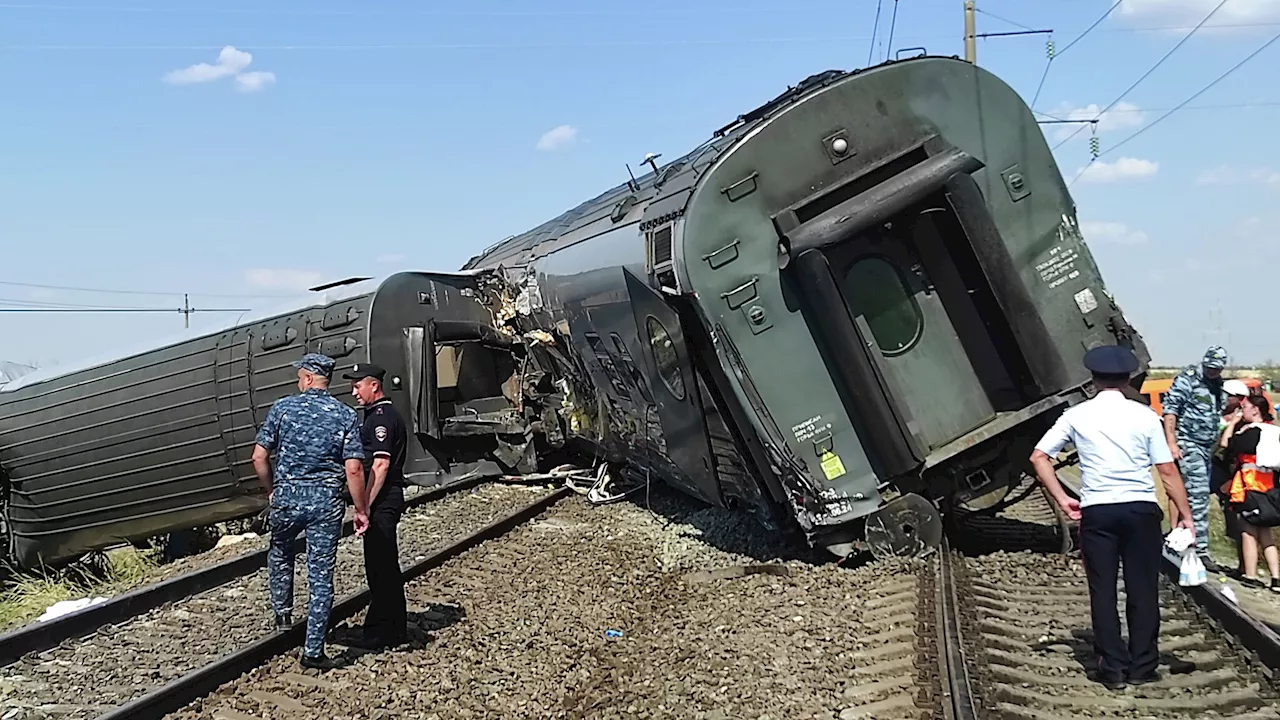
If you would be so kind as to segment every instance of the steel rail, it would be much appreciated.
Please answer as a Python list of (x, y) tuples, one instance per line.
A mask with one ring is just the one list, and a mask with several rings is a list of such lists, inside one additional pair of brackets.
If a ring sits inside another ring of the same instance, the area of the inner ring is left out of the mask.
[[(305, 637), (306, 619), (297, 620), (287, 631), (274, 632), (239, 650), (191, 672), (149, 693), (99, 716), (97, 720), (158, 720), (217, 690), (221, 686), (236, 679), (248, 671), (293, 648), (301, 645)], [(533, 518), (571, 494), (570, 488), (561, 487), (534, 502), (447, 546), (402, 570), (406, 582), (420, 576), (486, 541), (500, 536)], [(329, 623), (330, 628), (359, 612), (369, 601), (369, 589), (365, 587), (341, 599), (332, 608)]]
[[(1271, 676), (1280, 671), (1280, 636), (1275, 629), (1253, 617), (1235, 602), (1226, 597), (1214, 583), (1207, 582), (1200, 586), (1183, 587), (1178, 584), (1180, 575), (1180, 557), (1164, 545), (1161, 570), (1171, 584), (1189, 598), (1211, 619), (1253, 654)], [(1062, 483), (1064, 489), (1077, 500), (1080, 496), (1080, 490), (1074, 484)]]
[(946, 720), (976, 720), (977, 716), (964, 648), (961, 628), (959, 599), (956, 591), (951, 549), (948, 541), (944, 536), (937, 558), (935, 593), (936, 630), (938, 635), (938, 660), (942, 673), (943, 709)]
[[(0, 666), (11, 664), (25, 655), (50, 649), (69, 639), (86, 636), (103, 626), (124, 621), (161, 606), (216, 587), (266, 567), (267, 548), (252, 552), (243, 554), (214, 565), (177, 576), (158, 583), (148, 584), (100, 603), (45, 622), (34, 622), (0, 636)], [(476, 486), (480, 482), (476, 477), (432, 488), (406, 501), (406, 509), (436, 501), (450, 494)], [(352, 521), (346, 520), (343, 525), (341, 538), (353, 534)], [(295, 543), (295, 549), (300, 552), (305, 549), (305, 538), (299, 537)]]

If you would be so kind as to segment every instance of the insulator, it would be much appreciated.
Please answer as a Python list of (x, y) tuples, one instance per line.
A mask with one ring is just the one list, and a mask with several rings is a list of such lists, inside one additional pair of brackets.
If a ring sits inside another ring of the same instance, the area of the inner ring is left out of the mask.
[(1049, 59), (1053, 59), (1055, 54), (1055, 44), (1053, 39), (1049, 39), (1046, 44), (1047, 52), (1047, 56)]
[(1097, 159), (1099, 155), (1100, 145), (1099, 138), (1095, 135), (1090, 138), (1090, 150), (1093, 158)]

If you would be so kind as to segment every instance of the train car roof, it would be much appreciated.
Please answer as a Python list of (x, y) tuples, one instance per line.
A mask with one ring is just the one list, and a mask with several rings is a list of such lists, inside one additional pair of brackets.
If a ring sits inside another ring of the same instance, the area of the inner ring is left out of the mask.
[[(252, 324), (273, 318), (340, 302), (374, 292), (390, 277), (408, 272), (423, 272), (419, 271), (400, 271), (314, 292), (304, 301), (296, 301), (257, 311), (250, 311), (197, 334), (175, 335), (164, 341), (147, 343), (131, 350), (110, 352), (36, 370), (8, 382), (0, 382), (0, 393), (12, 392), (24, 387), (54, 379), (85, 370), (103, 366), (145, 353), (161, 349), (199, 338), (217, 334), (233, 328)], [(484, 269), (430, 273), (434, 277), (472, 277), (485, 273)]]
[(508, 238), (488, 248), (464, 264), (464, 269), (501, 266), (521, 267), (533, 259), (535, 247), (543, 243), (553, 241), (611, 213), (632, 194), (637, 201), (650, 203), (645, 216), (666, 217), (682, 212), (698, 177), (717, 157), (760, 123), (812, 92), (850, 76), (886, 65), (919, 60), (921, 56), (850, 71), (830, 70), (810, 76), (763, 105), (738, 117), (714, 133), (710, 139), (688, 153), (637, 178), (639, 190), (635, 191), (625, 182), (528, 231)]
[(142, 354), (226, 331), (230, 329), (313, 308), (324, 306), (370, 293), (377, 289), (390, 275), (314, 292), (306, 301), (295, 301), (259, 311), (250, 311), (202, 332), (175, 335), (163, 341), (146, 343), (129, 350), (109, 352), (78, 359), (67, 363), (39, 369), (5, 383), (0, 383), (0, 394), (9, 392), (85, 370), (103, 366)]

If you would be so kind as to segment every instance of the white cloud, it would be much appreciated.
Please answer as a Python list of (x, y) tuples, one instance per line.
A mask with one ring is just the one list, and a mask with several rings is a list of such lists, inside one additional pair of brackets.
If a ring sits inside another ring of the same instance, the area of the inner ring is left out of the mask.
[(1265, 185), (1280, 188), (1280, 172), (1264, 167), (1247, 170), (1225, 164), (1202, 172), (1196, 179), (1196, 185), (1233, 185), (1245, 183), (1257, 185)]
[(273, 73), (260, 71), (244, 72), (252, 62), (252, 54), (228, 45), (220, 50), (216, 64), (200, 63), (166, 73), (163, 79), (166, 83), (177, 85), (187, 85), (211, 82), (234, 76), (237, 89), (243, 92), (252, 92), (263, 89), (267, 85), (274, 83), (276, 77)]
[(576, 140), (578, 132), (577, 128), (570, 125), (562, 125), (548, 131), (541, 136), (536, 147), (540, 150), (555, 150), (573, 144)]
[(245, 271), (245, 280), (251, 285), (256, 287), (289, 290), (304, 290), (322, 283), (323, 276), (318, 272), (298, 269), (284, 268), (271, 269), (267, 268), (254, 268)]
[(1158, 163), (1151, 161), (1128, 157), (1121, 157), (1113, 163), (1108, 163), (1104, 161), (1096, 161), (1083, 169), (1080, 180), (1089, 182), (1108, 183), (1128, 179), (1143, 178), (1155, 175), (1158, 170)]
[(1223, 165), (1204, 171), (1197, 177), (1196, 184), (1201, 185), (1223, 185), (1233, 183), (1237, 178), (1239, 174), (1228, 165)]
[[(1218, 4), (1220, 0), (1126, 0), (1120, 4), (1116, 18), (1131, 25), (1151, 27), (1185, 26), (1193, 27), (1201, 22)], [(1205, 25), (1206, 28), (1224, 25), (1238, 25), (1280, 20), (1280, 3), (1275, 0), (1227, 0)]]
[(383, 264), (390, 264), (401, 263), (406, 260), (406, 255), (397, 253), (387, 254), (380, 255), (374, 260), (378, 263)]
[(254, 71), (237, 75), (235, 78), (236, 89), (241, 92), (249, 93), (258, 91), (275, 82), (275, 77), (274, 73), (265, 71)]
[[(1057, 119), (1072, 120), (1097, 120), (1096, 131), (1100, 134), (1142, 125), (1146, 115), (1134, 104), (1121, 101), (1106, 112), (1098, 115), (1103, 108), (1095, 103), (1080, 107), (1065, 102), (1045, 114)], [(1077, 124), (1060, 124), (1056, 133), (1057, 139), (1064, 139), (1080, 131), (1081, 127)], [(1088, 137), (1081, 132), (1080, 137)]]
[(1149, 238), (1145, 231), (1132, 228), (1123, 223), (1113, 222), (1082, 222), (1080, 228), (1087, 242), (1094, 242), (1111, 243), (1125, 245), (1136, 245), (1146, 243)]

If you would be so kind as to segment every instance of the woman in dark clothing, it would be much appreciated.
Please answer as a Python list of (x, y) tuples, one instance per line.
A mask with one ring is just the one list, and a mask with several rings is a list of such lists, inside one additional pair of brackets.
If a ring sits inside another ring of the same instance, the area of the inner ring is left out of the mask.
[[(1224, 458), (1230, 463), (1233, 474), (1224, 488), (1233, 510), (1238, 512), (1248, 490), (1266, 492), (1274, 487), (1274, 473), (1256, 466), (1257, 447), (1263, 433), (1257, 424), (1270, 422), (1274, 419), (1266, 398), (1250, 396), (1230, 418), (1220, 440), (1220, 445), (1225, 449)], [(1271, 580), (1271, 589), (1280, 593), (1280, 552), (1274, 544), (1270, 527), (1257, 527), (1240, 518), (1241, 541), (1240, 546), (1243, 563), (1241, 583), (1247, 586), (1261, 588), (1266, 586), (1257, 578), (1258, 551), (1261, 546)]]

